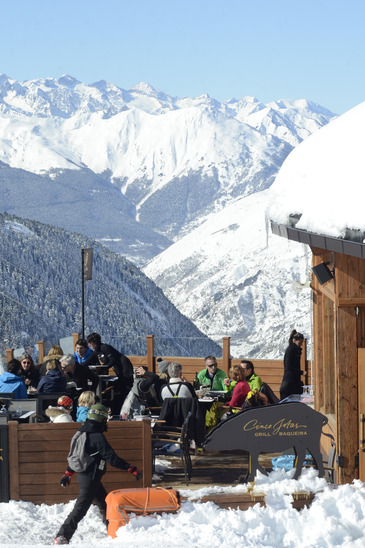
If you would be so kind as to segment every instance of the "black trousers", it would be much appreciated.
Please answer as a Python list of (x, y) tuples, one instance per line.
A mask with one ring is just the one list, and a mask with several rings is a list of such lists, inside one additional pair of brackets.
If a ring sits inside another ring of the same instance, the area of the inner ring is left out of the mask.
[(73, 509), (66, 519), (58, 532), (57, 536), (63, 536), (68, 540), (70, 540), (77, 528), (78, 524), (85, 515), (93, 502), (97, 505), (102, 514), (103, 518), (106, 524), (106, 504), (105, 500), (107, 493), (101, 482), (102, 472), (98, 470), (87, 473), (78, 473), (78, 482), (80, 487), (80, 491)]
[(293, 394), (301, 394), (303, 393), (303, 389), (301, 381), (282, 381), (280, 388), (280, 398), (281, 400)]

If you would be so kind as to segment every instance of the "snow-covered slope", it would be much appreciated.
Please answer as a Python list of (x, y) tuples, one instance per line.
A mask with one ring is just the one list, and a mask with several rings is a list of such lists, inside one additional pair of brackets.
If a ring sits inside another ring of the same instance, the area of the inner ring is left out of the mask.
[(219, 342), (223, 335), (231, 335), (234, 354), (276, 357), (282, 353), (291, 326), (307, 331), (308, 297), (305, 290), (299, 293), (292, 290), (292, 280), (306, 280), (303, 252), (280, 240), (267, 248), (265, 241), (264, 212), (267, 204), (266, 195), (286, 157), (303, 140), (336, 117), (323, 107), (304, 99), (295, 101), (279, 100), (264, 104), (251, 96), (219, 102), (207, 95), (193, 98), (172, 97), (143, 83), (126, 91), (104, 80), (87, 86), (67, 74), (58, 79), (40, 79), (21, 83), (2, 75), (0, 79), (0, 210), (74, 231), (96, 239), (140, 265), (152, 260), (145, 270), (164, 290), (174, 303), (206, 333)]
[(310, 254), (307, 248), (269, 234), (266, 229), (265, 210), (268, 204), (268, 190), (247, 197), (238, 199), (223, 211), (209, 217), (204, 224), (170, 247), (149, 263), (144, 269), (145, 274), (156, 282), (178, 309), (214, 340), (218, 342), (223, 335), (231, 336), (232, 355), (245, 357), (280, 358), (286, 346), (289, 332), (295, 327), (310, 337), (310, 292), (308, 285)]
[[(209, 211), (220, 211), (232, 200), (270, 187), (282, 163), (294, 146), (305, 137), (328, 122), (334, 115), (320, 106), (305, 100), (292, 102), (280, 101), (266, 105), (251, 97), (220, 102), (205, 95), (195, 98), (173, 98), (144, 83), (126, 91), (106, 81), (86, 85), (67, 75), (57, 79), (41, 79), (20, 83), (3, 75), (0, 79), (0, 161), (12, 168), (18, 168), (47, 178), (47, 186), (50, 194), (59, 181), (65, 190), (61, 200), (73, 208), (77, 190), (72, 187), (72, 178), (85, 179), (86, 199), (100, 191), (92, 187), (96, 177), (104, 189), (97, 200), (116, 203), (127, 200), (129, 222), (143, 224), (132, 246), (129, 238), (116, 244), (120, 219), (126, 207), (108, 217), (108, 230), (102, 235), (102, 226), (98, 222), (98, 235), (90, 225), (91, 236), (114, 241), (113, 247), (141, 264), (159, 251), (166, 241), (154, 250), (143, 248), (141, 234), (145, 227), (175, 241), (198, 225)], [(1, 198), (1, 208), (26, 217), (26, 212), (16, 210), (13, 203), (9, 204), (3, 191)], [(32, 187), (25, 188), (30, 210), (40, 210), (43, 205), (33, 202)], [(73, 230), (85, 231), (85, 221), (78, 230), (78, 216), (73, 209)], [(59, 218), (58, 225), (68, 228)], [(43, 223), (52, 221), (42, 216)], [(120, 196), (113, 196), (116, 187)]]

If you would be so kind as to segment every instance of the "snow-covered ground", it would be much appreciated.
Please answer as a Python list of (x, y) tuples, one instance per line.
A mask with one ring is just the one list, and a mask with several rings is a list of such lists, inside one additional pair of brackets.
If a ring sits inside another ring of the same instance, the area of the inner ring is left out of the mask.
[[(120, 528), (116, 539), (108, 538), (97, 509), (93, 506), (82, 521), (71, 541), (71, 545), (87, 547), (160, 548), (182, 547), (217, 548), (268, 547), (308, 548), (365, 547), (365, 489), (362, 482), (355, 480), (352, 484), (336, 487), (328, 485), (324, 479), (320, 479), (315, 469), (305, 469), (298, 481), (291, 479), (294, 471), (275, 470), (267, 477), (258, 473), (254, 489), (266, 495), (266, 508), (257, 504), (245, 511), (221, 509), (212, 502), (200, 503), (189, 500), (182, 503), (179, 513), (159, 516), (133, 517), (125, 527)], [(0, 548), (26, 547), (43, 548), (51, 544), (60, 525), (73, 506), (73, 502), (51, 506), (12, 501), (8, 503), (0, 503)], [(247, 492), (247, 484), (233, 487), (208, 487), (199, 491), (181, 490), (181, 494), (192, 500), (211, 493), (234, 492)], [(299, 511), (292, 508), (291, 504), (293, 491), (314, 491), (315, 497), (310, 507)]]

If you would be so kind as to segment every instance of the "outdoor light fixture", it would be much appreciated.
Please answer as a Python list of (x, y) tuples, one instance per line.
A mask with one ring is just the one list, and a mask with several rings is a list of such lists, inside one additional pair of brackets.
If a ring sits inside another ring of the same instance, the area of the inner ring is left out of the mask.
[(321, 285), (325, 284), (325, 283), (334, 278), (334, 273), (329, 269), (328, 264), (330, 263), (326, 262), (328, 263), (322, 263), (314, 267), (312, 267), (312, 270)]

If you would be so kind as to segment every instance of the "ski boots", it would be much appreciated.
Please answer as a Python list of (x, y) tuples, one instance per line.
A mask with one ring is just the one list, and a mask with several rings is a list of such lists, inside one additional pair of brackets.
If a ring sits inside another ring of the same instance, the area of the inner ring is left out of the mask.
[(65, 538), (67, 537), (61, 536), (59, 536), (55, 538), (53, 542), (53, 545), (64, 545), (69, 544), (69, 541)]

